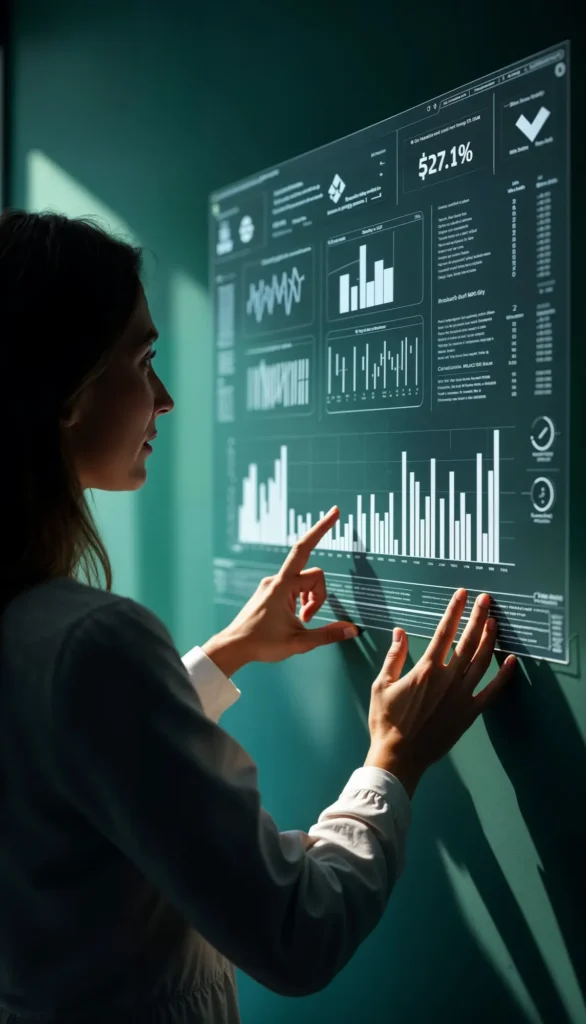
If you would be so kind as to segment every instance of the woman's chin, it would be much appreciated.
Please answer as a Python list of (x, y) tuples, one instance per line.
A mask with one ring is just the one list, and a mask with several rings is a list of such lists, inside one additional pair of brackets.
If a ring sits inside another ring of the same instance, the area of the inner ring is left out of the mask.
[(147, 478), (147, 469), (144, 460), (138, 460), (132, 470), (130, 477), (130, 486), (126, 489), (138, 489), (144, 484)]

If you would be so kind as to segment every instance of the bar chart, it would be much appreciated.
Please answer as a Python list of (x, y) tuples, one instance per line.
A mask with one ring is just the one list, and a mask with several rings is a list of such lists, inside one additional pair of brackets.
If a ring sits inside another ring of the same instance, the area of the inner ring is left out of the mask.
[(390, 327), (384, 325), (369, 332), (334, 332), (327, 338), (326, 408), (329, 413), (371, 411), (378, 409), (403, 408), (419, 405), (422, 400), (422, 384), (423, 322), (419, 319), (408, 326)]
[(368, 244), (360, 244), (359, 249), (359, 261), (358, 284), (351, 284), (351, 277), (349, 273), (339, 275), (339, 313), (344, 314), (352, 311), (361, 310), (392, 303), (394, 299), (394, 265), (386, 266), (384, 259), (374, 260), (374, 275), (372, 279), (367, 279)]
[(247, 369), (246, 392), (246, 406), (248, 411), (266, 411), (281, 408), (287, 410), (298, 407), (307, 407), (309, 403), (309, 357), (271, 363), (261, 358), (258, 364)]
[[(511, 565), (501, 559), (501, 431), (495, 428), (491, 433), (491, 450), (489, 456), (478, 450), (472, 458), (474, 485), (465, 490), (459, 485), (458, 470), (449, 468), (445, 459), (430, 458), (423, 474), (420, 460), (411, 465), (408, 450), (402, 450), (396, 488), (384, 493), (360, 493), (355, 496), (352, 512), (342, 508), (342, 515), (336, 526), (318, 545), (320, 549), (347, 553), (358, 552), (407, 558), (459, 562)], [(258, 463), (250, 462), (242, 483), (241, 500), (238, 510), (238, 544), (271, 545), (290, 547), (327, 509), (321, 508), (314, 518), (311, 511), (292, 507), (289, 498), (289, 447), (282, 443), (268, 479), (260, 480)]]
[(315, 343), (314, 337), (305, 337), (248, 347), (240, 357), (241, 373), (241, 384), (238, 390), (238, 407), (242, 415), (258, 422), (276, 417), (307, 415), (312, 412), (314, 404)]
[(423, 248), (421, 215), (416, 214), (393, 221), (383, 222), (372, 227), (350, 232), (327, 241), (328, 315), (330, 320), (373, 313), (418, 303), (422, 298), (422, 270)]

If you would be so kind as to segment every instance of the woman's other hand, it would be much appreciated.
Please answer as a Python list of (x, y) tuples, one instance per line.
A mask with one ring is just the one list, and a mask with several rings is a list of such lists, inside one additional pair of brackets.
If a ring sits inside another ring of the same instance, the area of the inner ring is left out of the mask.
[[(324, 604), (327, 594), (323, 570), (319, 567), (307, 568), (307, 562), (314, 548), (335, 524), (339, 517), (339, 509), (335, 506), (321, 519), (294, 545), (277, 574), (262, 580), (254, 594), (229, 626), (203, 645), (203, 650), (226, 675), (230, 676), (239, 668), (252, 661), (276, 662), (313, 649), (357, 636), (359, 631), (351, 622), (333, 622), (318, 628), (307, 629), (307, 625)], [(296, 608), (300, 601), (299, 616)]]
[(491, 682), (475, 696), (474, 692), (490, 664), (497, 636), (496, 620), (488, 617), (491, 597), (482, 593), (476, 600), (468, 622), (450, 660), (446, 663), (467, 599), (466, 590), (459, 590), (454, 595), (424, 655), (405, 676), (401, 676), (408, 649), (407, 637), (402, 629), (395, 629), (393, 641), (380, 674), (373, 684), (369, 717), (371, 744), (366, 764), (381, 767), (397, 777), (411, 796), (425, 769), (447, 753), (478, 716), (497, 695), (512, 675), (516, 662), (515, 656), (509, 656)]

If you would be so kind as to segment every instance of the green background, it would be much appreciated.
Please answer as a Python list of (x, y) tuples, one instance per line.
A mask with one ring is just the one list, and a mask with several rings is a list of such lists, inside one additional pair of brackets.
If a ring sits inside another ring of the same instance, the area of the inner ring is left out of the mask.
[[(176, 401), (176, 411), (162, 423), (146, 486), (136, 494), (97, 494), (97, 512), (114, 564), (116, 590), (144, 602), (164, 619), (183, 652), (215, 629), (211, 597), (212, 473), (212, 367), (207, 289), (206, 197), (210, 190), (387, 116), (572, 36), (574, 125), (583, 124), (583, 55), (568, 2), (453, 4), (427, 0), (411, 3), (237, 3), (119, 0), (16, 0), (11, 33), (9, 203), (93, 215), (147, 247), (147, 290), (161, 338), (157, 366)], [(301, 1001), (282, 999), (239, 975), (243, 1021), (258, 1024), (299, 1020), (415, 1024), (423, 1021), (585, 1023), (586, 768), (584, 742), (586, 711), (580, 628), (586, 608), (586, 555), (581, 442), (585, 427), (585, 361), (578, 312), (574, 307), (572, 446), (571, 664), (561, 668), (528, 662), (509, 693), (424, 780), (414, 802), (407, 868), (382, 922), (327, 991)], [(308, 827), (366, 753), (368, 689), (384, 653), (376, 635), (279, 666), (250, 666), (237, 679), (244, 695), (223, 722), (257, 760), (264, 803), (283, 828)], [(581, 294), (584, 198), (573, 188), (574, 291)], [(584, 180), (584, 144), (574, 131), (573, 182)], [(414, 639), (410, 654), (418, 658), (424, 644)]]

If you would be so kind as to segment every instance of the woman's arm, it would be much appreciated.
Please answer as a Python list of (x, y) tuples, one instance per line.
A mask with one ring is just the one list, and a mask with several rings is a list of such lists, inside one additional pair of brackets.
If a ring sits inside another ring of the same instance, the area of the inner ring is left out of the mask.
[(55, 762), (60, 785), (76, 807), (150, 878), (209, 942), (259, 982), (283, 994), (302, 995), (321, 989), (337, 974), (378, 921), (402, 866), (410, 803), (401, 784), (380, 767), (358, 768), (336, 802), (309, 832), (281, 833), (261, 805), (255, 766), (242, 748), (203, 714), (201, 704), (164, 626), (154, 615), (127, 599), (119, 599), (86, 617), (67, 638), (52, 693)]

